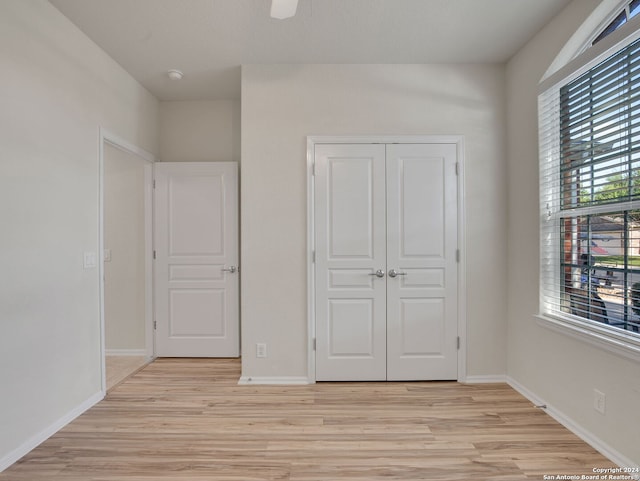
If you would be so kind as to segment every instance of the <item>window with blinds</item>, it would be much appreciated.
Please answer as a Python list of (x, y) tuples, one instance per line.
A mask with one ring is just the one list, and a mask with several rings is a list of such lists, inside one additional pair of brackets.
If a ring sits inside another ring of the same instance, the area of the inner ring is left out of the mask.
[(640, 322), (640, 40), (636, 40), (593, 66), (541, 94), (539, 98), (541, 165), (540, 175), (541, 195), (541, 314), (558, 316), (570, 322), (579, 323), (639, 338)]

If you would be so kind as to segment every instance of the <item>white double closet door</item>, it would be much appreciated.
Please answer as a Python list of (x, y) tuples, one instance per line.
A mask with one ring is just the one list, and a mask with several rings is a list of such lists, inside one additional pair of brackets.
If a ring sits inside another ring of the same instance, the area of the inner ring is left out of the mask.
[(434, 380), (457, 379), (458, 334), (457, 329), (457, 144), (316, 144), (314, 185), (316, 269), (315, 289), (316, 323), (316, 380)]

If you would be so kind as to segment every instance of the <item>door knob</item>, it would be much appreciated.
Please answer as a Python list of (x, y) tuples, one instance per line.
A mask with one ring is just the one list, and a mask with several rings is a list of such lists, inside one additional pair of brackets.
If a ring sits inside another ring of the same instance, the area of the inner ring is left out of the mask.
[(223, 268), (222, 271), (224, 272), (228, 272), (233, 274), (234, 273), (238, 270), (237, 269), (235, 266), (231, 266), (228, 268)]
[(398, 272), (394, 269), (391, 269), (388, 273), (389, 277), (390, 277), (394, 278), (398, 276), (403, 276), (407, 274), (404, 272)]
[(376, 272), (368, 274), (371, 276), (376, 276), (380, 278), (384, 277), (385, 274), (383, 270), (382, 269), (378, 269)]

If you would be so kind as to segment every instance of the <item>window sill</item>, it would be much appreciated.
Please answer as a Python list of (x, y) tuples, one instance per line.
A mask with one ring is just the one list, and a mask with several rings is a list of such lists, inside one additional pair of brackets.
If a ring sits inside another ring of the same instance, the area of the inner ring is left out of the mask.
[(538, 324), (544, 327), (568, 336), (588, 343), (592, 345), (622, 357), (640, 362), (640, 337), (625, 335), (624, 332), (615, 332), (608, 328), (604, 328), (573, 319), (561, 317), (557, 317), (546, 314), (539, 314), (535, 316)]

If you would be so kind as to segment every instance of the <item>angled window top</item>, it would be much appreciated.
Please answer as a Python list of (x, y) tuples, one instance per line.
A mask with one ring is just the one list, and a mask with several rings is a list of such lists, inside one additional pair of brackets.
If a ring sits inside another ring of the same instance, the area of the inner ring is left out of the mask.
[(640, 11), (640, 0), (632, 0), (627, 3), (619, 14), (615, 16), (613, 20), (598, 34), (592, 42), (592, 46), (604, 38), (625, 24), (632, 18), (636, 16)]

